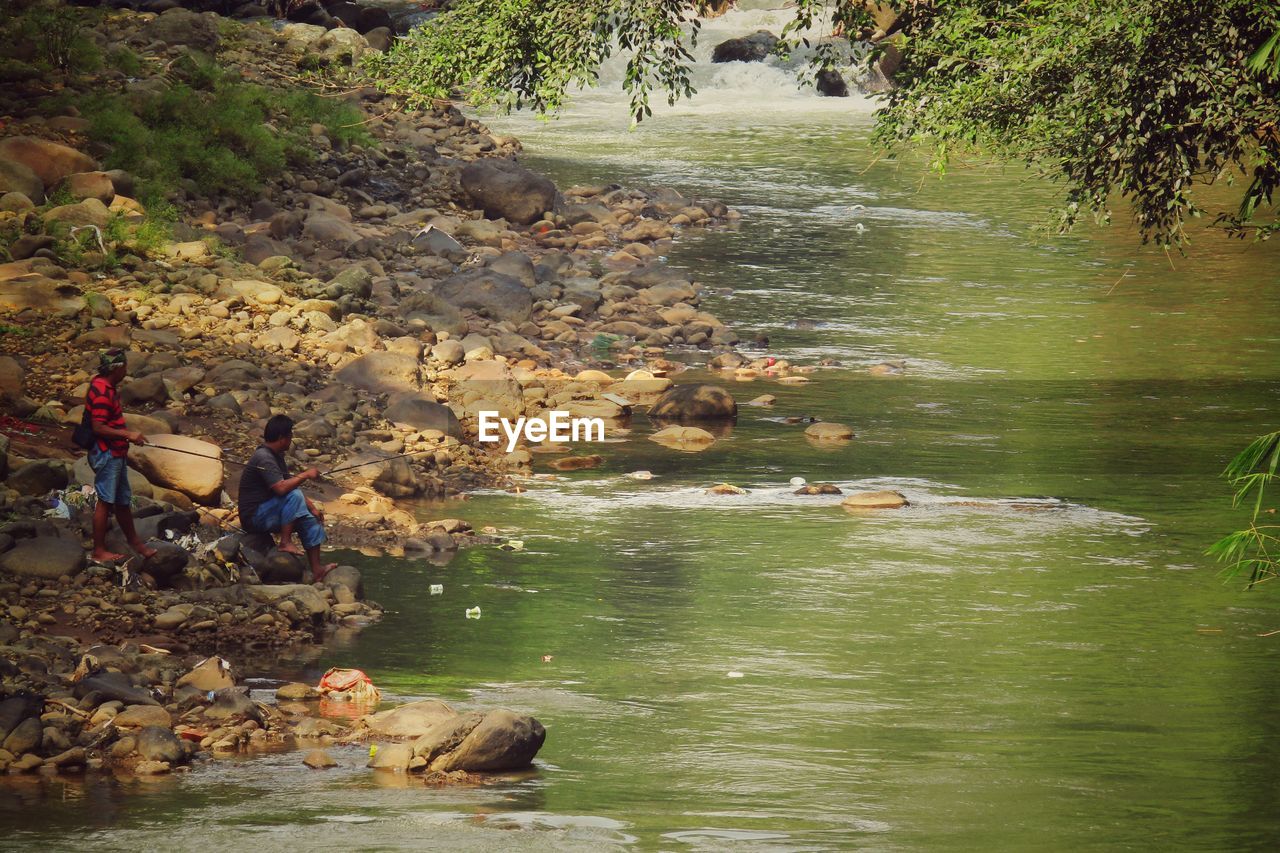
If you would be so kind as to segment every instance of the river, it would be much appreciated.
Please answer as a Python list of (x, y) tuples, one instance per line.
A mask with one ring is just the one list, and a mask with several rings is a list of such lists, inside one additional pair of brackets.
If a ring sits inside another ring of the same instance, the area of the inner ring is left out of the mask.
[[(740, 330), (769, 335), (770, 354), (804, 363), (835, 359), (807, 385), (732, 384), (739, 399), (775, 393), (774, 409), (745, 408), (734, 432), (701, 455), (680, 454), (642, 440), (652, 427), (638, 417), (629, 441), (604, 446), (605, 467), (534, 484), (524, 495), (484, 494), (449, 510), (523, 540), (524, 551), (471, 548), (446, 565), (357, 557), (371, 595), (391, 609), (385, 622), (301, 661), (282, 661), (260, 675), (315, 680), (328, 665), (360, 666), (394, 697), (442, 697), (461, 706), (502, 704), (537, 715), (549, 732), (534, 771), (478, 789), (436, 790), (375, 777), (355, 748), (334, 750), (344, 768), (318, 777), (291, 753), (209, 765), (165, 782), (32, 783), (22, 797), (46, 810), (47, 825), (10, 834), (10, 840), (107, 848), (283, 846), (484, 849), (626, 846), (669, 849), (1269, 849), (1280, 839), (1280, 683), (1276, 678), (1280, 591), (1224, 580), (1203, 550), (1242, 519), (1219, 472), (1253, 436), (1276, 428), (1280, 247), (1247, 245), (1199, 230), (1186, 256), (1141, 246), (1125, 220), (1061, 237), (1037, 231), (1054, 200), (1053, 188), (1018, 167), (970, 163), (937, 180), (915, 159), (889, 160), (869, 143), (872, 102), (814, 98), (775, 67), (699, 64), (698, 97), (630, 129), (617, 87), (579, 97), (561, 118), (483, 117), (524, 141), (528, 162), (560, 183), (660, 184), (724, 200), (745, 215), (737, 231), (685, 233), (668, 257), (710, 287), (709, 309)], [(853, 516), (833, 498), (795, 498), (787, 481), (797, 476), (851, 488), (899, 488), (913, 503), (903, 511)], [(842, 449), (814, 449), (785, 415), (815, 416), (852, 425), (858, 437)], [(711, 22), (700, 55), (725, 36), (778, 25), (781, 13), (755, 10)], [(743, 497), (706, 497), (701, 490), (723, 480), (751, 490)], [(901, 360), (900, 376), (870, 376), (867, 365)]]

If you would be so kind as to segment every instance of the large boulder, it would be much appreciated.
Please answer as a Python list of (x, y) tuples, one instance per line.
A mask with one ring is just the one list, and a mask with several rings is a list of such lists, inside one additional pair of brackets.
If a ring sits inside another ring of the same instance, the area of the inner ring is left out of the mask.
[(25, 376), (25, 370), (17, 360), (10, 356), (0, 356), (0, 401), (9, 400), (15, 400), (22, 396), (24, 388)]
[(511, 160), (486, 158), (469, 163), (461, 172), (461, 185), (473, 204), (491, 218), (503, 218), (511, 222), (524, 225), (533, 223), (554, 207), (558, 193), (554, 183), (549, 179), (520, 166)]
[(421, 394), (402, 394), (392, 397), (383, 413), (385, 419), (399, 427), (419, 430), (434, 429), (457, 438), (462, 438), (461, 427), (454, 412), (447, 406)]
[(295, 584), (302, 581), (307, 567), (305, 560), (296, 554), (279, 550), (271, 534), (255, 533), (244, 535), (238, 542), (238, 553), (255, 571), (261, 580), (268, 584)]
[(181, 742), (169, 729), (154, 725), (142, 727), (136, 735), (136, 751), (143, 759), (151, 761), (161, 761), (174, 764), (183, 760), (186, 754)]
[(498, 321), (511, 321), (518, 324), (528, 320), (532, 313), (533, 301), (532, 294), (518, 279), (489, 269), (482, 268), (459, 273), (439, 283), (434, 290), (436, 294), (458, 308), (469, 309)]
[(44, 184), (41, 178), (29, 167), (23, 163), (12, 160), (0, 159), (0, 194), (6, 194), (12, 192), (20, 193), (36, 204), (43, 203), (45, 197)]
[(425, 734), (442, 721), (453, 719), (458, 714), (449, 705), (436, 700), (423, 700), (406, 704), (393, 709), (365, 716), (357, 720), (357, 729), (374, 737), (401, 738), (418, 738)]
[(847, 83), (841, 74), (833, 69), (824, 69), (818, 72), (816, 79), (816, 87), (819, 95), (827, 97), (848, 97), (850, 93)]
[(86, 561), (85, 552), (78, 543), (69, 539), (50, 537), (19, 539), (12, 548), (0, 555), (0, 571), (17, 576), (48, 579), (76, 576), (84, 569)]
[(542, 724), (535, 718), (499, 708), (489, 712), (462, 740), (455, 749), (436, 758), (430, 765), (430, 770), (447, 772), (456, 770), (471, 771), (495, 771), (521, 768), (528, 766), (545, 741), (546, 732)]
[(417, 391), (420, 387), (419, 360), (407, 352), (375, 351), (356, 358), (338, 371), (335, 377), (341, 382), (374, 393), (396, 393)]
[(131, 464), (145, 476), (150, 483), (183, 493), (196, 502), (209, 506), (216, 506), (221, 493), (224, 477), (221, 447), (189, 436), (171, 435), (154, 435), (147, 438), (148, 444), (131, 448), (129, 457)]
[(50, 190), (70, 175), (83, 172), (95, 171), (99, 166), (91, 157), (73, 148), (41, 138), (25, 136), (15, 136), (0, 140), (0, 161), (16, 162), (27, 168), (43, 182), (44, 189)]
[(7, 488), (14, 489), (22, 495), (43, 497), (52, 491), (65, 488), (69, 481), (67, 470), (63, 463), (52, 460), (36, 460), (22, 465), (11, 471), (5, 484)]
[(61, 223), (70, 227), (78, 227), (91, 226), (102, 228), (110, 221), (112, 214), (111, 210), (97, 198), (89, 198), (76, 203), (57, 206), (46, 212), (43, 217), (46, 224)]
[(200, 14), (180, 7), (176, 7), (163, 12), (146, 27), (146, 33), (150, 38), (171, 45), (185, 45), (210, 54), (215, 53), (220, 43), (220, 37), (217, 16), (211, 13)]
[(80, 289), (66, 280), (51, 278), (45, 275), (42, 267), (37, 267), (34, 260), (23, 260), (0, 265), (0, 311), (16, 312), (28, 309), (41, 312), (69, 313), (78, 311), (84, 304)]
[(733, 397), (722, 387), (701, 383), (674, 386), (663, 394), (648, 411), (651, 419), (681, 422), (705, 420), (731, 420), (737, 417), (737, 406)]
[(747, 36), (727, 40), (719, 44), (714, 48), (711, 62), (722, 63), (735, 61), (744, 62), (761, 62), (777, 47), (779, 39), (767, 30), (760, 30)]

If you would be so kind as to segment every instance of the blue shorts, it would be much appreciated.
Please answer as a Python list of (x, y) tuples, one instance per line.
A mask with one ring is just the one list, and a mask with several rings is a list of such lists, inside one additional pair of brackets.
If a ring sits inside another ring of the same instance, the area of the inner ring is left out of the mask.
[(95, 490), (99, 501), (117, 506), (130, 506), (132, 495), (127, 473), (127, 461), (125, 456), (115, 457), (108, 451), (100, 450), (96, 445), (89, 450), (88, 458), (89, 463), (95, 474)]
[(276, 533), (287, 523), (292, 522), (304, 549), (316, 548), (327, 540), (321, 522), (308, 510), (305, 497), (300, 489), (295, 489), (282, 496), (275, 496), (260, 505), (253, 516), (252, 525), (257, 531)]

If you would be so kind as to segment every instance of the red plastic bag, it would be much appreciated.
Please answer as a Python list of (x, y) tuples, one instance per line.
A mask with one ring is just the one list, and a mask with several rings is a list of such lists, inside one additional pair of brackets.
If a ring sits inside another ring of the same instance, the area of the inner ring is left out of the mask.
[[(358, 702), (376, 702), (380, 700), (380, 692), (365, 673), (359, 669), (333, 668), (328, 670), (321, 679), (317, 689), (323, 695)], [(333, 694), (344, 694), (337, 697)]]

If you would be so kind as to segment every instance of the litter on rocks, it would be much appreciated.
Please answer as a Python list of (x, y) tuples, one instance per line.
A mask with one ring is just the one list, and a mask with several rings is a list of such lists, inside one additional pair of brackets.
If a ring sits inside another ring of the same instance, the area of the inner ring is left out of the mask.
[(377, 703), (381, 697), (380, 691), (363, 671), (356, 669), (347, 669), (334, 667), (329, 669), (320, 680), (317, 690), (323, 696), (334, 700), (358, 703)]

